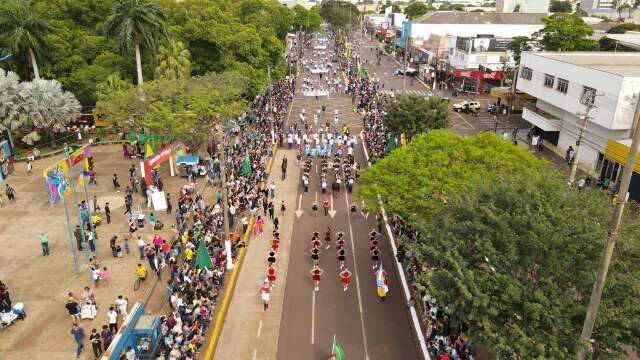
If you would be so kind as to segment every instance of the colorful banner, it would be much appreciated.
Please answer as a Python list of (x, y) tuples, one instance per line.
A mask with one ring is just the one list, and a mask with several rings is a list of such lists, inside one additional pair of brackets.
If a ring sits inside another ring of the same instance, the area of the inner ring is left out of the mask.
[(151, 169), (152, 169), (158, 166), (162, 163), (166, 161), (171, 159), (172, 149), (171, 147), (167, 147), (167, 148), (163, 150), (158, 154), (144, 161), (144, 166), (145, 182), (147, 186), (152, 185), (153, 181), (151, 174)]

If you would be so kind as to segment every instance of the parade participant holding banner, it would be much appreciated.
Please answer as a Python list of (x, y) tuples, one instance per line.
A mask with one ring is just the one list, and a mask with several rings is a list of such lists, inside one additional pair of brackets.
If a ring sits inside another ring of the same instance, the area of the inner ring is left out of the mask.
[(380, 301), (384, 301), (389, 290), (388, 285), (388, 277), (387, 273), (383, 268), (381, 263), (377, 270), (375, 273), (376, 283), (377, 289), (377, 293), (380, 298)]

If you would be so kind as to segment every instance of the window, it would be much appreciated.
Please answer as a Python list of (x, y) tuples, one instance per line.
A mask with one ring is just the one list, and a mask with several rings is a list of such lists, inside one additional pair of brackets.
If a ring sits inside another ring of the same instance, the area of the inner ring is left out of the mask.
[(548, 88), (553, 88), (555, 80), (555, 77), (551, 75), (545, 73), (544, 86)]
[(590, 87), (584, 86), (583, 85), (583, 89), (580, 101), (581, 104), (589, 106), (594, 104), (595, 97), (597, 92), (596, 89)]
[(562, 79), (563, 78), (558, 78), (558, 80), (556, 90), (564, 94), (566, 94), (568, 90), (569, 83), (568, 80)]
[(523, 67), (521, 71), (520, 77), (527, 80), (531, 80), (533, 71), (532, 69), (527, 67)]

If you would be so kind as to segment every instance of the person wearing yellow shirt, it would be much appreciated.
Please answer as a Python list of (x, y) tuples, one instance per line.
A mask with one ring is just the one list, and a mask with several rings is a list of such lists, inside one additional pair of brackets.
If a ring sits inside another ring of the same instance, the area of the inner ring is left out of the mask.
[(185, 231), (182, 236), (181, 238), (181, 242), (183, 246), (186, 245), (186, 244), (188, 240), (188, 233)]
[(144, 280), (146, 277), (146, 268), (140, 263), (139, 262), (136, 268), (136, 274), (139, 279)]
[(193, 258), (193, 250), (191, 248), (187, 247), (185, 251), (185, 256), (187, 261), (191, 261)]

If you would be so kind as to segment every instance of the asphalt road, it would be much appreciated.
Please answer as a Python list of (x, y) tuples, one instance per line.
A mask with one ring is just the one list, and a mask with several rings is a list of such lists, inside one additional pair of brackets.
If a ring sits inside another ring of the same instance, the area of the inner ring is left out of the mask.
[[(311, 211), (311, 205), (315, 200), (320, 206), (324, 198), (319, 187), (319, 174), (315, 173), (316, 159), (311, 174), (309, 192), (304, 193), (300, 182), (296, 207), (287, 211), (303, 210), (301, 216), (295, 218), (278, 346), (277, 359), (329, 359), (334, 334), (339, 339), (349, 359), (419, 359), (396, 271), (393, 265), (391, 252), (385, 238), (380, 239), (381, 258), (384, 268), (389, 273), (390, 291), (385, 301), (381, 302), (377, 296), (374, 271), (370, 260), (368, 234), (375, 226), (375, 214), (362, 214), (359, 208), (356, 217), (349, 216), (349, 205), (356, 200), (343, 187), (337, 198), (333, 199), (334, 217), (324, 216), (321, 208), (316, 218)], [(326, 226), (331, 226), (334, 233), (341, 230), (345, 233), (347, 254), (346, 267), (353, 273), (349, 289), (344, 293), (339, 277), (339, 267), (335, 246), (335, 237), (331, 248), (326, 251), (323, 244), (319, 265), (324, 271), (319, 291), (315, 292), (309, 272), (313, 264), (309, 256), (312, 231), (319, 231), (322, 239)], [(329, 98), (305, 98), (299, 90), (292, 106), (290, 122), (295, 121), (303, 107), (309, 115), (325, 104), (327, 116), (332, 117), (334, 109), (338, 109), (341, 121), (348, 125), (352, 134), (358, 134), (362, 126), (361, 116), (353, 111), (350, 97), (345, 95), (333, 95)], [(359, 138), (355, 153), (356, 161), (365, 166), (362, 145)], [(294, 159), (289, 159), (289, 166), (295, 165)], [(307, 50), (305, 56), (312, 56), (312, 51)], [(274, 171), (279, 172), (279, 168), (274, 166)], [(329, 176), (329, 185), (333, 179)]]

